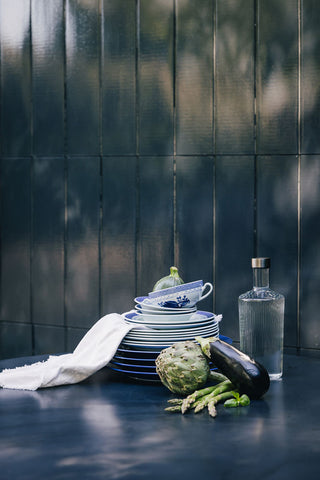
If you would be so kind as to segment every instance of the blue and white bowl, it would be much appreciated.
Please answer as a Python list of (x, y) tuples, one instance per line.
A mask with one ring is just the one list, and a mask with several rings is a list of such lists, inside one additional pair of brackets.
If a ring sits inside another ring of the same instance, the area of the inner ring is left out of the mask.
[(152, 309), (145, 306), (136, 305), (135, 308), (136, 312), (145, 315), (152, 316), (150, 315), (157, 316), (163, 316), (161, 315), (169, 316), (167, 315), (175, 316), (179, 316), (183, 314), (187, 315), (191, 315), (197, 311), (197, 307), (196, 306), (192, 307), (189, 309), (177, 309), (179, 308), (171, 309), (164, 309), (166, 308), (160, 309)]
[(172, 323), (177, 322), (181, 323), (188, 322), (194, 315), (197, 311), (196, 309), (193, 311), (187, 312), (176, 309), (175, 312), (162, 312), (160, 313), (141, 311), (137, 309), (123, 314), (125, 318), (129, 314), (134, 315), (137, 320), (138, 318), (141, 323), (146, 322), (160, 323), (161, 324), (169, 322)]
[[(157, 291), (151, 292), (148, 295), (151, 304), (169, 308), (189, 308), (195, 306), (197, 303), (205, 298), (212, 292), (213, 288), (212, 284), (208, 282), (203, 285), (203, 281), (201, 280), (196, 281), (168, 288)], [(209, 290), (204, 294), (202, 293), (207, 289)]]
[(154, 302), (154, 300), (147, 296), (139, 297), (135, 298), (135, 304), (136, 302), (135, 308), (143, 312), (150, 313), (158, 314), (163, 313), (167, 314), (168, 313), (177, 313), (182, 312), (189, 313), (197, 311), (197, 306), (187, 307), (180, 307), (182, 308), (173, 307), (173, 308), (161, 306)]

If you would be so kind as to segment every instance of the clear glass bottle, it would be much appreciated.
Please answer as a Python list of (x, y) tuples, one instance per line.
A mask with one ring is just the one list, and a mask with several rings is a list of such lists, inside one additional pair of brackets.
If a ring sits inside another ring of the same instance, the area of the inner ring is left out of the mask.
[(240, 346), (240, 350), (247, 354), (267, 368), (271, 380), (282, 378), (283, 366), (283, 345), (284, 323), (284, 312), (285, 300), (284, 296), (269, 289), (269, 280), (270, 258), (261, 257), (259, 258), (252, 258), (253, 278), (253, 289), (239, 296), (238, 302), (239, 312)]

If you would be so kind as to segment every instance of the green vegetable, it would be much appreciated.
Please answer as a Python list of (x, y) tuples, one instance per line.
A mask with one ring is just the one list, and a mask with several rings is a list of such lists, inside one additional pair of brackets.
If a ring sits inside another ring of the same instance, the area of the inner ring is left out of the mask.
[(192, 393), (196, 390), (205, 386), (206, 382), (220, 382), (228, 380), (226, 376), (218, 372), (210, 371), (209, 364), (199, 345), (191, 341), (186, 341), (182, 342), (178, 342), (162, 350), (156, 359), (156, 370), (162, 382), (171, 392), (183, 395)]
[(230, 399), (225, 401), (224, 404), (225, 407), (237, 407), (239, 406), (239, 402), (234, 398), (232, 398)]
[(183, 399), (173, 398), (174, 399), (169, 399), (168, 402), (169, 403), (173, 405), (182, 405), (183, 401)]
[(180, 277), (178, 271), (178, 270), (175, 266), (171, 266), (173, 267), (170, 267), (170, 273), (169, 275), (164, 277), (157, 281), (153, 288), (153, 291), (156, 291), (172, 287), (183, 284), (184, 282)]
[[(214, 418), (217, 414), (216, 405), (223, 400), (225, 407), (233, 407), (246, 406), (251, 403), (247, 393), (252, 392), (258, 399), (269, 386), (270, 380), (266, 370), (259, 364), (233, 347), (229, 349), (230, 345), (215, 338), (206, 339), (201, 337), (195, 337), (200, 346), (192, 341), (178, 342), (163, 350), (158, 356), (156, 360), (157, 371), (163, 384), (173, 392), (181, 394), (189, 394), (183, 399), (171, 399), (167, 401), (172, 405), (164, 409), (169, 412), (179, 412), (183, 414), (191, 408), (196, 413), (207, 407), (210, 416)], [(210, 372), (207, 355), (222, 372)], [(204, 385), (209, 380), (219, 383), (198, 389), (200, 385)]]
[(197, 413), (207, 406), (212, 399), (213, 401), (216, 396), (225, 392), (228, 391), (228, 392), (234, 389), (234, 387), (231, 382), (228, 380), (226, 381), (221, 383), (217, 385), (211, 393), (203, 397), (198, 403), (195, 408), (195, 413)]
[(250, 400), (248, 396), (245, 394), (244, 394), (240, 396), (239, 392), (235, 392), (232, 392), (234, 397), (235, 398), (227, 400), (224, 404), (225, 407), (230, 407), (247, 406), (250, 404)]
[(209, 401), (207, 406), (208, 408), (209, 415), (212, 417), (216, 417), (217, 415), (216, 404), (220, 402), (221, 401), (228, 399), (233, 396), (235, 392), (233, 391), (227, 391), (216, 396)]
[(189, 394), (202, 387), (206, 384), (210, 371), (209, 365), (208, 361), (202, 352), (200, 346), (192, 341), (182, 341), (174, 344), (162, 350), (155, 361), (156, 365), (156, 370), (162, 382), (171, 392), (183, 395)]
[(216, 371), (210, 371), (208, 378), (208, 381), (212, 381), (220, 383), (226, 380), (228, 380), (228, 378), (224, 375)]
[(165, 411), (173, 413), (180, 412), (181, 412), (181, 405), (173, 405), (173, 406), (165, 408)]
[(195, 413), (199, 412), (207, 406), (209, 413), (213, 418), (217, 415), (215, 405), (220, 402), (234, 396), (236, 392), (233, 390), (229, 390), (233, 387), (229, 381), (225, 381), (215, 386), (207, 387), (197, 391), (185, 398), (182, 402), (182, 405), (180, 399), (169, 399), (167, 402), (175, 405), (166, 408), (165, 410), (172, 413), (179, 412), (183, 414), (189, 409), (194, 409)]
[(215, 386), (211, 386), (206, 388), (199, 390), (194, 391), (193, 393), (189, 395), (184, 399), (182, 403), (181, 412), (184, 413), (199, 399), (202, 398), (207, 395), (212, 393), (215, 388)]
[(241, 406), (248, 406), (250, 404), (250, 400), (248, 396), (245, 394), (243, 394), (240, 398), (239, 402)]
[(240, 393), (244, 393), (253, 398), (259, 398), (266, 393), (270, 385), (270, 379), (267, 370), (260, 364), (233, 346), (215, 337), (208, 338), (196, 337), (196, 341), (200, 343), (203, 352), (222, 373), (228, 377)]

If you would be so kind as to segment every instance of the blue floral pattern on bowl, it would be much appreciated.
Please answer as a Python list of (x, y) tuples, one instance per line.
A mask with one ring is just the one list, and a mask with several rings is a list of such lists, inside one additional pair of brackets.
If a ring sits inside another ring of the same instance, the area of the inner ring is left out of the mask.
[(182, 308), (186, 306), (190, 303), (190, 300), (184, 295), (183, 297), (179, 296), (178, 296), (176, 300), (170, 300), (162, 302), (159, 302), (159, 305), (162, 307), (177, 308)]

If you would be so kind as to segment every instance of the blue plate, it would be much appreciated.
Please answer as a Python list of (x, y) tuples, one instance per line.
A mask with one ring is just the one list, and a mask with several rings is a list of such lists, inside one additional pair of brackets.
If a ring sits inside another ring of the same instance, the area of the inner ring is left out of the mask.
[(155, 363), (154, 361), (152, 365), (141, 366), (136, 364), (132, 364), (120, 363), (116, 358), (109, 363), (109, 366), (120, 370), (124, 372), (130, 372), (134, 371), (136, 373), (156, 373), (155, 367)]
[(219, 339), (229, 344), (232, 344), (232, 340), (231, 338), (220, 334), (219, 337)]
[(136, 371), (134, 367), (131, 371), (130, 369), (126, 370), (117, 367), (109, 364), (109, 368), (114, 371), (128, 375), (131, 378), (139, 380), (147, 381), (160, 382), (160, 379), (158, 375), (155, 371), (149, 373)]
[[(136, 348), (124, 347), (120, 345), (114, 357), (108, 365), (109, 368), (117, 372), (128, 375), (131, 379), (153, 382), (161, 382), (157, 373), (156, 374), (155, 360), (162, 349), (158, 348), (158, 350), (137, 350)], [(232, 344), (232, 339), (223, 335), (219, 335), (219, 338), (227, 343)], [(211, 365), (210, 367), (213, 371), (216, 368)]]

